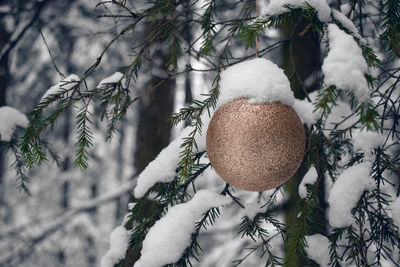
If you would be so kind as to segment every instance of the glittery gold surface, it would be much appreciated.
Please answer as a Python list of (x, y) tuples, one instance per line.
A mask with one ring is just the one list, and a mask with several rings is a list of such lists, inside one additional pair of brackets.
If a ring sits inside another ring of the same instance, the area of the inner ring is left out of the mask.
[(211, 164), (218, 174), (228, 183), (238, 188), (253, 191), (262, 191), (276, 187), (286, 182), (297, 170), (303, 158), (305, 147), (305, 132), (302, 124), (296, 112), (290, 107), (279, 102), (256, 104), (249, 104), (247, 98), (240, 98), (224, 105), (216, 111), (208, 127), (206, 144), (208, 154)]

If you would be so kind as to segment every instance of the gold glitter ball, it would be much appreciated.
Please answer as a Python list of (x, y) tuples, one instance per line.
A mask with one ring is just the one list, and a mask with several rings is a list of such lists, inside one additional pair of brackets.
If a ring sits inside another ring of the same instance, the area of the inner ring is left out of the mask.
[(217, 173), (229, 184), (241, 189), (253, 191), (262, 191), (277, 187), (291, 178), (297, 170), (303, 159), (305, 148), (305, 133), (304, 128), (296, 112), (290, 107), (278, 102), (255, 104), (249, 104), (247, 98), (238, 98), (224, 105), (217, 110), (212, 118), (207, 131), (206, 142), (208, 156), (211, 164)]

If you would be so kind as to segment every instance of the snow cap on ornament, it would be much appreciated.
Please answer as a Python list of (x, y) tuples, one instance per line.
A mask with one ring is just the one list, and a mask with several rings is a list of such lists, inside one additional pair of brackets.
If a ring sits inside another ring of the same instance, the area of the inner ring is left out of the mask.
[(292, 108), (295, 101), (289, 82), (283, 70), (270, 61), (262, 58), (258, 58), (234, 65), (221, 73), (220, 90), (216, 111), (211, 120), (207, 131), (206, 142), (207, 150), (211, 165), (215, 170), (227, 183), (238, 188), (253, 191), (262, 191), (274, 188), (284, 183), (294, 175), (302, 161), (305, 148), (305, 132), (301, 120)]

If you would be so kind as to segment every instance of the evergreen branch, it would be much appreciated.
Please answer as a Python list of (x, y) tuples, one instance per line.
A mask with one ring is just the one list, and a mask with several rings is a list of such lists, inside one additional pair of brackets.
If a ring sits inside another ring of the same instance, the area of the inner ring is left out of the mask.
[(208, 225), (213, 225), (216, 220), (220, 215), (219, 208), (212, 208), (205, 213), (200, 221), (196, 223), (195, 228), (191, 236), (191, 242), (188, 247), (184, 251), (182, 256), (175, 264), (166, 266), (193, 266), (189, 258), (193, 258), (197, 261), (199, 261), (197, 257), (200, 255), (201, 248), (197, 241), (199, 235), (202, 228), (207, 229)]
[(202, 17), (202, 22), (201, 27), (203, 31), (202, 36), (204, 36), (200, 50), (200, 55), (204, 56), (212, 53), (216, 50), (215, 49), (212, 43), (212, 42), (216, 33), (215, 29), (215, 25), (213, 21), (214, 19), (213, 17), (216, 12), (215, 5), (215, 0), (207, 0), (209, 1), (205, 4), (204, 4), (203, 8), (207, 6), (207, 7)]
[(333, 229), (332, 233), (329, 237), (330, 241), (329, 251), (330, 257), (330, 266), (335, 267), (341, 267), (341, 261), (343, 260), (342, 257), (339, 256), (338, 251), (339, 248), (338, 241), (342, 239), (343, 233), (345, 232), (345, 228), (340, 228), (342, 229)]
[(93, 134), (89, 127), (92, 122), (90, 119), (91, 114), (89, 111), (87, 105), (81, 109), (76, 117), (77, 131), (78, 137), (77, 135), (77, 140), (75, 144), (76, 150), (74, 164), (75, 167), (79, 167), (82, 169), (86, 169), (88, 166), (88, 153), (87, 149), (93, 146)]
[(29, 195), (30, 197), (30, 192), (27, 183), (30, 183), (30, 179), (28, 177), (25, 173), (25, 166), (26, 168), (25, 162), (18, 148), (18, 142), (15, 134), (15, 132), (10, 141), (6, 142), (4, 141), (0, 141), (0, 148), (1, 148), (0, 152), (6, 153), (10, 151), (13, 155), (15, 160), (11, 163), (10, 167), (14, 169), (17, 176), (17, 180), (16, 184), (17, 188), (20, 192), (22, 191)]
[(192, 104), (187, 107), (182, 108), (178, 113), (174, 113), (169, 120), (175, 125), (177, 125), (181, 122), (189, 119), (198, 117), (202, 115), (206, 109), (210, 117), (211, 115), (210, 109), (214, 109), (216, 106), (219, 94), (219, 90), (220, 74), (218, 73), (215, 78), (213, 82), (214, 86), (208, 94), (201, 94), (207, 98), (202, 101), (198, 100), (194, 100)]
[(311, 233), (312, 230), (317, 231), (321, 231), (322, 227), (322, 223), (319, 219), (319, 216), (314, 216), (319, 212), (321, 208), (318, 203), (318, 187), (321, 180), (320, 176), (316, 183), (311, 186), (308, 186), (307, 191), (307, 198), (298, 200), (298, 215), (294, 224), (288, 229), (286, 237), (286, 242), (287, 252), (283, 266), (295, 266), (299, 261), (299, 259), (304, 259), (309, 261), (306, 255), (305, 251), (306, 241), (305, 236)]
[[(263, 257), (266, 253), (267, 257), (266, 266), (271, 266), (273, 267), (282, 265), (281, 261), (282, 259), (272, 253), (270, 249), (272, 247), (268, 242), (278, 234), (282, 235), (286, 231), (283, 224), (278, 221), (271, 216), (268, 212), (257, 214), (252, 221), (246, 216), (242, 218), (242, 221), (239, 227), (239, 233), (243, 239), (244, 236), (250, 237), (256, 244), (258, 238), (262, 241), (261, 245), (251, 248), (248, 254), (242, 258), (234, 261), (235, 266), (240, 265), (249, 255), (253, 253), (259, 249), (261, 249), (261, 257)], [(264, 219), (268, 224), (268, 222), (273, 224), (277, 230), (277, 234), (269, 237), (269, 233), (266, 229), (262, 228), (261, 224)]]
[[(78, 87), (78, 81), (71, 81), (61, 85), (61, 89), (58, 93), (50, 94), (40, 101), (29, 115), (31, 118), (26, 128), (19, 148), (23, 157), (25, 158), (27, 167), (30, 168), (40, 165), (47, 160), (46, 151), (44, 144), (40, 137), (41, 133), (49, 127), (52, 129), (55, 123), (60, 116), (62, 114), (74, 103), (79, 100), (72, 97), (68, 99), (67, 95)], [(43, 115), (44, 110), (57, 101), (59, 102), (54, 111), (49, 116), (45, 117)], [(71, 83), (77, 84), (68, 89), (63, 89), (62, 87)]]
[[(52, 127), (60, 115), (64, 112), (72, 105), (80, 100), (85, 101), (83, 95), (90, 99), (100, 91), (93, 91), (90, 93), (82, 94), (79, 99), (73, 96), (76, 94), (80, 94), (79, 90), (79, 86), (98, 66), (102, 60), (103, 57), (113, 43), (126, 33), (126, 32), (134, 30), (136, 26), (146, 15), (142, 14), (137, 16), (136, 20), (121, 31), (107, 44), (94, 64), (86, 70), (84, 77), (79, 81), (73, 81), (77, 84), (68, 90), (64, 90), (56, 94), (52, 94), (42, 100), (35, 106), (34, 110), (30, 113), (31, 119), (26, 129), (20, 148), (22, 155), (25, 159), (28, 168), (32, 168), (41, 164), (47, 160), (46, 154), (40, 136), (41, 132), (49, 126)], [(80, 150), (76, 152), (78, 158), (76, 162), (75, 166), (87, 167), (87, 160), (81, 146), (79, 146)], [(46, 118), (43, 118), (42, 114), (45, 109), (58, 100), (60, 101), (56, 111)], [(114, 119), (109, 130), (110, 129), (111, 135), (115, 128), (115, 119)], [(84, 143), (91, 140), (79, 140)], [(89, 141), (86, 146), (91, 146)], [(66, 97), (69, 92), (72, 93), (67, 97)]]
[(189, 127), (193, 128), (187, 137), (183, 138), (183, 142), (181, 145), (182, 150), (179, 155), (181, 159), (178, 165), (178, 177), (179, 181), (185, 183), (190, 175), (191, 171), (195, 164), (193, 158), (195, 154), (192, 150), (197, 149), (197, 144), (195, 138), (196, 134), (201, 134), (203, 123), (201, 117), (204, 111), (207, 110), (209, 117), (210, 115), (210, 108), (215, 108), (217, 100), (219, 93), (219, 82), (220, 78), (219, 73), (214, 81), (215, 86), (209, 94), (207, 99), (203, 101), (194, 101), (194, 104), (182, 110), (177, 114), (174, 114), (171, 119), (175, 124), (190, 117), (194, 119)]
[(383, 0), (382, 3), (383, 20), (382, 27), (384, 30), (380, 36), (381, 40), (384, 44), (388, 46), (390, 56), (398, 58), (400, 57), (400, 5), (399, 1), (395, 0)]
[(337, 105), (337, 97), (338, 99), (337, 91), (335, 86), (330, 86), (328, 87), (323, 89), (318, 92), (317, 100), (316, 100), (314, 112), (320, 110), (321, 110), (324, 117), (326, 117), (331, 113), (332, 109), (332, 107)]
[(181, 45), (181, 41), (178, 37), (175, 31), (173, 29), (170, 39), (172, 40), (172, 44), (169, 46), (171, 47), (170, 50), (168, 57), (169, 59), (166, 65), (166, 69), (169, 71), (177, 71), (178, 69), (178, 58), (182, 53), (183, 51)]

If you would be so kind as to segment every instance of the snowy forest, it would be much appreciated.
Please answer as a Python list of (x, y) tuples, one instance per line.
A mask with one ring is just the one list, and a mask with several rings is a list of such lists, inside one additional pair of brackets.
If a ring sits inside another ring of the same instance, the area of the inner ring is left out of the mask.
[(62, 0), (0, 0), (0, 267), (16, 266), (133, 267), (192, 266), (208, 267), (259, 266), (375, 266), (400, 267), (400, 2), (396, 0), (110, 0), (103, 1)]

